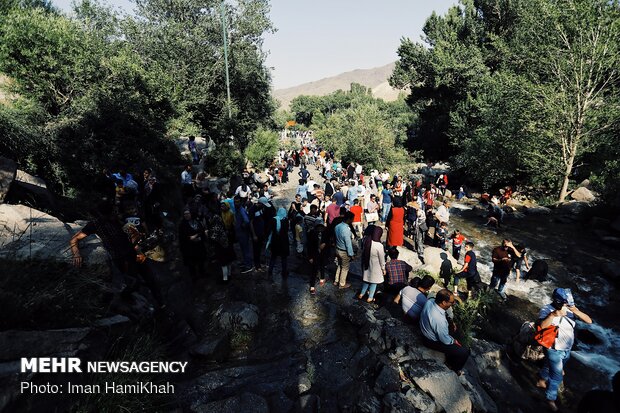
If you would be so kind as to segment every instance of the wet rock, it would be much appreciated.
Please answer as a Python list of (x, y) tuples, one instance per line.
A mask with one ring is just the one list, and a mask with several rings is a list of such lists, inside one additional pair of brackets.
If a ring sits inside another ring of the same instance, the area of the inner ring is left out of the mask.
[(541, 206), (535, 206), (533, 207), (524, 207), (524, 210), (525, 214), (530, 215), (547, 215), (551, 214), (551, 209)]
[(17, 164), (12, 160), (4, 157), (0, 157), (0, 202), (4, 202), (5, 197), (9, 190), (11, 184), (14, 180), (16, 176), (17, 170)]
[(227, 413), (248, 412), (265, 413), (269, 413), (269, 408), (267, 402), (264, 398), (252, 393), (242, 393), (240, 395), (192, 407), (190, 411), (197, 413), (210, 413), (214, 412)]
[(215, 317), (218, 321), (221, 328), (225, 330), (230, 331), (238, 328), (248, 330), (253, 330), (257, 327), (259, 319), (258, 312), (258, 308), (254, 305), (242, 302), (231, 302), (227, 303), (221, 304), (215, 313)]
[(578, 341), (584, 344), (591, 345), (599, 345), (603, 343), (600, 337), (599, 337), (591, 331), (586, 329), (575, 329), (575, 335)]
[(376, 394), (382, 395), (388, 393), (394, 392), (400, 390), (400, 377), (398, 368), (390, 364), (385, 364), (381, 370), (375, 382), (374, 390)]
[(601, 272), (604, 277), (616, 285), (620, 287), (620, 263), (614, 262), (608, 262), (601, 265)]
[(0, 361), (6, 361), (15, 360), (25, 357), (68, 356), (75, 355), (80, 348), (80, 344), (91, 330), (88, 328), (70, 328), (68, 329), (45, 330), (39, 331), (10, 331), (0, 332)]
[(473, 406), (473, 410), (477, 412), (492, 413), (497, 413), (498, 409), (496, 404), (482, 387), (476, 376), (466, 373), (460, 376), (459, 375), (459, 380), (469, 395)]
[(309, 394), (308, 395), (304, 395), (299, 398), (296, 402), (294, 406), (294, 413), (315, 413), (320, 411), (320, 399), (317, 395)]
[(228, 334), (222, 334), (214, 337), (207, 337), (203, 339), (190, 350), (190, 353), (195, 356), (211, 359), (220, 360), (226, 356), (230, 349)]
[(338, 403), (341, 411), (357, 412), (372, 413), (381, 411), (381, 403), (380, 401), (366, 383), (352, 382), (339, 389), (338, 394)]
[(457, 375), (446, 367), (434, 361), (423, 360), (407, 365), (407, 375), (421, 390), (433, 396), (435, 402), (448, 413), (455, 413), (472, 412), (472, 404), (468, 394), (460, 383)]
[(595, 200), (596, 198), (594, 194), (588, 189), (584, 186), (580, 186), (580, 187), (573, 191), (570, 195), (571, 198), (577, 201), (584, 202), (591, 202)]

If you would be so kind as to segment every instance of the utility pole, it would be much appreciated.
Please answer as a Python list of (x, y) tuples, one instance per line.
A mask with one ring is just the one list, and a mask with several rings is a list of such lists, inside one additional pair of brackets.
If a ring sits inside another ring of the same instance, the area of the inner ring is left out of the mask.
[(225, 69), (227, 92), (227, 100), (229, 120), (232, 119), (231, 105), (230, 82), (229, 75), (228, 52), (227, 27), (226, 20), (225, 7), (224, 0), (222, 0), (220, 5), (221, 7), (222, 39), (223, 38), (224, 53), (225, 63)]

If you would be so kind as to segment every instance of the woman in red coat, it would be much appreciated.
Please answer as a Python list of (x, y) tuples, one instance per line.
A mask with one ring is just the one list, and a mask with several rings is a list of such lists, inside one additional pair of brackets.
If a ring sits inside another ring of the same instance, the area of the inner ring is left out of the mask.
[(402, 246), (404, 243), (404, 218), (405, 212), (402, 201), (402, 197), (394, 197), (393, 204), (386, 221), (386, 227), (388, 231), (387, 240), (387, 246)]

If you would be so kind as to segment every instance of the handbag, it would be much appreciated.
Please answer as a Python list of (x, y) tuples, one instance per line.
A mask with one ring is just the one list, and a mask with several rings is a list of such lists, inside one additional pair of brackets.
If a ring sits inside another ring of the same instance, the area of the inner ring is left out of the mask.
[(379, 217), (377, 212), (374, 212), (370, 213), (365, 213), (365, 217), (367, 222), (375, 222), (379, 220)]

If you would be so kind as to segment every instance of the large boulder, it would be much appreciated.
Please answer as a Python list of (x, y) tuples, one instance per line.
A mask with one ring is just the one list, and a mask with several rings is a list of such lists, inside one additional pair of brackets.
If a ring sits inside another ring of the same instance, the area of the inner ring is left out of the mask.
[(418, 257), (417, 253), (407, 248), (399, 246), (397, 249), (399, 251), (399, 255), (398, 259), (406, 262), (410, 265), (415, 269), (421, 266), (422, 264)]
[[(69, 242), (74, 233), (80, 230), (83, 225), (77, 224), (66, 224), (54, 217), (43, 212), (24, 205), (18, 205), (0, 204), (0, 257), (14, 259), (49, 259), (61, 261), (67, 261), (71, 259), (71, 252), (69, 246)], [(81, 241), (81, 254), (87, 264), (104, 264), (108, 261), (107, 254), (98, 237), (93, 236)]]
[(574, 200), (582, 202), (591, 202), (595, 200), (596, 198), (592, 192), (587, 188), (585, 186), (581, 186), (575, 190), (571, 193), (570, 197)]
[(434, 361), (426, 360), (422, 360), (409, 364), (406, 369), (407, 375), (419, 388), (433, 397), (436, 404), (447, 413), (472, 413), (472, 403), (468, 394), (460, 382), (457, 375), (446, 367)]
[(9, 190), (10, 185), (14, 180), (16, 176), (17, 170), (17, 164), (12, 160), (4, 157), (0, 157), (0, 202), (4, 202), (5, 197)]
[(245, 330), (254, 330), (257, 326), (259, 321), (258, 308), (254, 305), (242, 302), (228, 302), (220, 305), (216, 311), (215, 316), (221, 328), (227, 331), (238, 329)]
[(589, 206), (589, 203), (581, 201), (570, 201), (568, 202), (564, 202), (559, 205), (558, 209), (561, 213), (566, 214), (573, 216), (577, 216), (582, 214)]
[(525, 206), (524, 209), (525, 214), (530, 215), (547, 215), (551, 214), (551, 209), (541, 206), (535, 206), (529, 207)]
[(452, 256), (452, 254), (439, 248), (426, 246), (424, 250), (424, 259), (425, 263), (421, 268), (434, 274), (438, 274), (441, 276), (445, 276), (451, 274), (452, 270), (458, 268), (459, 266), (456, 260)]

